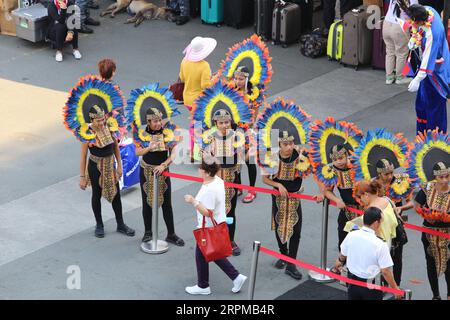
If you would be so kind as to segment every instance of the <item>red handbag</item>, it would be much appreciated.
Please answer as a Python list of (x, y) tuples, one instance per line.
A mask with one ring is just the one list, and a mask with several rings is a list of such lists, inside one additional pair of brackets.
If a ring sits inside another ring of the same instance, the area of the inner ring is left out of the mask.
[(206, 219), (205, 215), (203, 218), (202, 228), (193, 231), (197, 244), (204, 257), (207, 262), (210, 262), (222, 259), (232, 255), (232, 248), (227, 224), (224, 222), (217, 224), (213, 217), (211, 211), (211, 220), (214, 226), (210, 227), (205, 227)]
[(179, 79), (178, 78), (177, 82), (171, 85), (170, 85), (169, 89), (173, 94), (174, 99), (179, 102), (183, 102), (184, 100), (183, 95), (185, 84)]

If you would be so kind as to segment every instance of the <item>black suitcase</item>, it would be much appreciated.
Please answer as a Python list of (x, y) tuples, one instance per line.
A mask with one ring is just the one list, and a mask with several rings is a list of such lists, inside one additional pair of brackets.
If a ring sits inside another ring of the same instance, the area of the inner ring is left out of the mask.
[(190, 14), (192, 18), (196, 18), (196, 17), (200, 16), (200, 4), (201, 0), (189, 0), (190, 10)]
[(301, 34), (302, 19), (301, 14), (301, 9), (299, 5), (292, 3), (286, 3), (283, 1), (276, 3), (274, 9), (272, 19), (272, 36), (273, 44), (281, 44), (284, 48), (293, 43), (298, 42)]
[(234, 28), (238, 29), (244, 26), (253, 24), (254, 14), (253, 12), (254, 8), (253, 0), (225, 0), (224, 5), (224, 23), (228, 26), (234, 27)]
[(272, 18), (275, 2), (275, 0), (255, 0), (254, 17), (254, 25), (256, 34), (262, 37), (262, 39), (266, 41), (272, 38)]

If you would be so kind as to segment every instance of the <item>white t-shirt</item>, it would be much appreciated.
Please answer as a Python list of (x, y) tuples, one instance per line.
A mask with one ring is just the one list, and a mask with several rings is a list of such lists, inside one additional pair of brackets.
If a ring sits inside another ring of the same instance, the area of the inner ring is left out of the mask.
[(364, 226), (362, 229), (348, 233), (341, 245), (341, 253), (347, 257), (347, 266), (349, 271), (356, 276), (365, 279), (373, 279), (380, 273), (380, 269), (384, 269), (393, 266), (393, 262), (387, 245), (384, 241), (377, 237), (373, 230)]
[[(385, 19), (387, 21), (396, 24), (397, 22), (397, 17), (395, 11), (394, 13), (394, 9), (396, 5), (396, 0), (390, 0), (390, 3), (388, 11), (386, 14)], [(406, 13), (402, 10), (400, 8), (400, 17), (398, 17), (402, 20), (406, 20), (408, 17)], [(410, 4), (418, 4), (418, 0), (410, 0)]]
[[(195, 198), (197, 200), (204, 206), (209, 210), (213, 211), (213, 216), (215, 220), (218, 224), (226, 221), (225, 202), (225, 189), (224, 182), (219, 176), (215, 176), (214, 180), (207, 184), (203, 184), (201, 188)], [(197, 211), (197, 222), (198, 220), (197, 228), (201, 228), (203, 220), (203, 215)], [(210, 218), (206, 216), (206, 227), (212, 227), (212, 223)]]

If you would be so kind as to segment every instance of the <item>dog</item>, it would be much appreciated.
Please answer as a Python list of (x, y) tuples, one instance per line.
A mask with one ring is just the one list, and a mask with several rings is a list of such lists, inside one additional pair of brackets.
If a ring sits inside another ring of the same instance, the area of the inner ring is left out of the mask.
[(114, 15), (122, 11), (123, 11), (129, 6), (132, 1), (133, 0), (117, 0), (117, 2), (112, 4), (106, 8), (107, 9), (100, 13), (101, 18), (102, 17), (108, 14), (110, 14), (110, 17), (113, 18), (116, 16)]
[(159, 7), (152, 3), (147, 0), (132, 0), (127, 10), (129, 14), (134, 14), (134, 16), (126, 21), (126, 24), (130, 23), (134, 23), (135, 27), (139, 26), (145, 19), (149, 20), (154, 19), (167, 19), (170, 9), (166, 7)]

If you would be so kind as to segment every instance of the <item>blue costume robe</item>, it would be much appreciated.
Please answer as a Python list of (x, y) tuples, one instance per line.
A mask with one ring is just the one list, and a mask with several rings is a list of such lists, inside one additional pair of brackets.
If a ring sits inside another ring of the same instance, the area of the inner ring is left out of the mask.
[(421, 131), (438, 128), (447, 133), (447, 115), (446, 111), (447, 97), (450, 97), (450, 54), (444, 27), (439, 14), (432, 7), (425, 7), (435, 15), (428, 32), (423, 34), (421, 49), (422, 49), (421, 62), (418, 72), (426, 72), (426, 76), (420, 83), (416, 98), (417, 131)]

